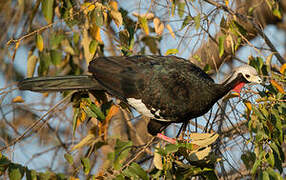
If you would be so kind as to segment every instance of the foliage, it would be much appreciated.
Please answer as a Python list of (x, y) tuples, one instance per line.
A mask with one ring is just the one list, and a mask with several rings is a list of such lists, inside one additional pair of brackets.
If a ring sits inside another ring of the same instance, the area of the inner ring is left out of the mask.
[[(260, 57), (255, 58), (251, 57), (249, 62), (260, 72), (266, 77), (270, 77), (270, 84), (263, 86), (266, 88), (262, 91), (259, 91), (260, 98), (256, 100), (259, 105), (252, 105), (250, 109), (254, 112), (246, 118), (249, 118), (248, 126), (250, 133), (250, 137), (249, 142), (252, 142), (254, 146), (254, 152), (246, 152), (241, 157), (245, 165), (251, 169), (251, 173), (253, 177), (257, 176), (265, 178), (283, 179), (281, 175), (283, 171), (282, 163), (285, 162), (285, 155), (282, 149), (282, 146), (285, 140), (286, 114), (286, 104), (285, 99), (286, 97), (284, 89), (285, 79), (285, 71), (281, 65), (280, 73), (276, 73), (271, 70), (269, 61), (271, 61), (272, 55), (269, 55), (265, 65)], [(282, 82), (283, 84), (277, 83)]]
[[(148, 146), (148, 139), (140, 138), (147, 134), (134, 134), (134, 127), (141, 131), (142, 125), (136, 126), (137, 121), (127, 124), (131, 121), (121, 114), (127, 113), (130, 119), (134, 118), (131, 110), (124, 103), (114, 104), (115, 100), (102, 92), (95, 91), (72, 93), (72, 110), (61, 107), (54, 111), (46, 110), (45, 106), (52, 107), (55, 98), (52, 94), (43, 94), (36, 106), (28, 102), (30, 97), (20, 94), (9, 100), (10, 87), (1, 89), (0, 109), (2, 121), (1, 126), (1, 137), (6, 148), (19, 142), (26, 143), (34, 133), (40, 140), (39, 146), (49, 145), (54, 152), (63, 155), (64, 163), (55, 155), (53, 161), (59, 168), (48, 168), (46, 172), (32, 170), (20, 164), (14, 163), (2, 154), (0, 161), (0, 175), (14, 179), (46, 179), (50, 178), (67, 179), (85, 178), (89, 179), (102, 178), (125, 179), (189, 179), (193, 177), (210, 179), (227, 178), (234, 172), (248, 171), (244, 174), (239, 172), (240, 178), (281, 179), (285, 162), (285, 128), (286, 121), (285, 86), (286, 64), (281, 63), (275, 67), (272, 59), (279, 59), (279, 54), (266, 39), (266, 35), (260, 34), (270, 49), (263, 46), (257, 47), (249, 41), (257, 35), (257, 30), (247, 23), (256, 24), (253, 18), (261, 16), (252, 16), (259, 7), (255, 4), (247, 7), (247, 13), (236, 16), (231, 7), (241, 7), (236, 4), (230, 5), (228, 0), (218, 4), (208, 1), (184, 1), (180, 0), (160, 1), (152, 1), (144, 8), (138, 5), (139, 11), (125, 7), (126, 2), (111, 0), (94, 1), (56, 0), (33, 0), (27, 1), (20, 0), (16, 1), (7, 1), (8, 8), (3, 0), (0, 4), (0, 10), (8, 14), (5, 22), (0, 18), (3, 27), (7, 32), (7, 42), (5, 54), (1, 63), (1, 71), (6, 79), (13, 81), (35, 76), (76, 75), (85, 73), (88, 64), (95, 56), (112, 55), (157, 54), (187, 56), (209, 73), (213, 73), (226, 61), (238, 59), (237, 52), (243, 45), (255, 50), (257, 57), (249, 57), (249, 64), (256, 68), (263, 77), (266, 83), (262, 85), (262, 89), (246, 91), (247, 99), (233, 94), (234, 99), (242, 99), (246, 108), (245, 113), (238, 108), (233, 108), (229, 114), (233, 113), (237, 115), (230, 121), (233, 126), (232, 130), (226, 131), (219, 124), (220, 119), (227, 122), (223, 115), (226, 110), (219, 105), (215, 114), (201, 119), (194, 125), (195, 133), (186, 131), (181, 139), (174, 144), (158, 143), (154, 151)], [(283, 12), (278, 1), (264, 0), (260, 5), (271, 11), (267, 15), (273, 15), (270, 23), (281, 22)], [(236, 167), (226, 173), (221, 169), (232, 166), (225, 154), (232, 150), (233, 144), (229, 144), (238, 141), (237, 146), (243, 146), (243, 152), (233, 152), (232, 157), (239, 153), (243, 164), (235, 163)], [(26, 75), (18, 71), (12, 64), (22, 46), (28, 51)], [(113, 124), (118, 115), (120, 122), (127, 122), (123, 129), (117, 124)], [(124, 129), (126, 133), (110, 133), (110, 130)], [(41, 107), (54, 116), (41, 115)], [(200, 129), (200, 120), (208, 119), (207, 123)], [(180, 44), (191, 44), (192, 49), (184, 47)], [(251, 100), (250, 94), (256, 94), (256, 101)], [(69, 92), (64, 92), (60, 96), (68, 97)], [(11, 80), (11, 68), (16, 77)], [(49, 122), (55, 117), (57, 117), (57, 122)], [(219, 33), (215, 32), (214, 27), (219, 27)], [(36, 121), (39, 127), (32, 127)], [(247, 126), (247, 131), (243, 131), (243, 126)], [(56, 174), (62, 170), (65, 174)], [(21, 18), (14, 18), (13, 13)], [(10, 26), (4, 25), (12, 21)], [(73, 117), (68, 116), (72, 111)], [(8, 63), (3, 59), (10, 59)], [(172, 47), (176, 42), (178, 46)], [(205, 39), (210, 39), (206, 44)], [(269, 54), (268, 58), (263, 56)]]

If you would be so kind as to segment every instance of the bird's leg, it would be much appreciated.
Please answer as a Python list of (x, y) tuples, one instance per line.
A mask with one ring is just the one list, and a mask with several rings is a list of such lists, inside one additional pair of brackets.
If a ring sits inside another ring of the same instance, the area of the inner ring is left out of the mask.
[(172, 144), (176, 144), (177, 143), (176, 139), (172, 138), (166, 136), (161, 133), (158, 133), (157, 136), (157, 138), (161, 139), (168, 142)]
[(179, 137), (181, 133), (181, 132), (185, 132), (186, 128), (188, 124), (188, 122), (184, 122), (180, 128), (180, 129), (176, 137), (176, 138), (180, 138)]

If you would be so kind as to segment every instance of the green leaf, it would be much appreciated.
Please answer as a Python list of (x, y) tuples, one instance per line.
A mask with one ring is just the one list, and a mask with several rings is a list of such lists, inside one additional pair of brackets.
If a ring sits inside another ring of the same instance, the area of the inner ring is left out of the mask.
[(132, 146), (132, 142), (130, 141), (122, 141), (118, 139), (116, 141), (115, 149), (114, 154), (115, 152), (115, 159), (113, 165), (114, 163), (114, 168), (115, 170), (119, 170), (122, 165), (123, 162), (125, 161), (129, 154), (130, 148)]
[(242, 25), (240, 25), (237, 21), (233, 21), (233, 23), (236, 28), (238, 32), (240, 32), (241, 35), (246, 36), (247, 34), (247, 32)]
[(208, 64), (206, 64), (203, 69), (207, 74), (211, 69), (211, 66)]
[(268, 156), (267, 161), (271, 166), (272, 167), (274, 167), (275, 160), (274, 157), (272, 150), (271, 152), (268, 152)]
[(146, 180), (150, 179), (148, 178), (148, 174), (141, 168), (141, 166), (136, 163), (133, 162), (129, 167), (128, 169), (130, 169), (128, 170), (134, 174), (138, 175), (140, 178), (141, 179)]
[(165, 54), (167, 56), (173, 54), (177, 54), (178, 53), (178, 49), (168, 49)]
[(248, 151), (241, 155), (241, 159), (248, 170), (249, 169), (253, 166), (254, 162), (255, 164), (256, 157), (255, 153), (250, 151)]
[[(273, 152), (274, 157), (275, 161), (274, 167), (278, 169), (281, 174), (283, 172), (282, 161), (280, 156), (278, 156), (280, 155), (275, 152)], [(283, 153), (282, 151), (282, 155), (283, 157)]]
[(192, 57), (199, 62), (202, 62), (201, 57), (198, 55), (196, 54)]
[(178, 151), (178, 146), (174, 144), (168, 144), (165, 146), (165, 150), (167, 154), (173, 153)]
[(149, 36), (149, 31), (148, 20), (144, 17), (138, 17), (138, 18), (140, 25), (140, 26), (147, 36), (148, 34)]
[(189, 24), (190, 24), (190, 22), (194, 19), (190, 16), (186, 16), (184, 19), (184, 20), (181, 26), (181, 30)]
[(91, 166), (90, 165), (90, 160), (87, 158), (81, 158), (81, 163), (83, 167), (84, 174), (87, 175), (89, 174)]
[(92, 40), (89, 45), (89, 51), (91, 54), (95, 54), (96, 51), (98, 46), (98, 41), (94, 40)]
[(279, 9), (275, 8), (273, 11), (274, 16), (279, 17), (277, 18), (282, 19), (282, 17), (281, 13)]
[(51, 49), (57, 49), (60, 43), (61, 43), (65, 36), (62, 34), (58, 33), (54, 33), (51, 35), (50, 42)]
[(30, 170), (26, 169), (26, 176), (27, 180), (37, 180), (37, 172), (34, 170)]
[(279, 173), (275, 171), (273, 170), (275, 169), (269, 168), (268, 167), (266, 171), (268, 172), (269, 176), (276, 180), (282, 180), (283, 179)]
[(101, 8), (95, 8), (92, 14), (92, 21), (96, 23), (95, 24), (99, 27), (100, 27), (102, 26), (104, 22), (104, 18), (103, 14), (101, 10)]
[(179, 1), (178, 4), (178, 14), (180, 18), (182, 18), (184, 14), (185, 4), (185, 2), (183, 1)]
[(65, 152), (64, 157), (69, 164), (73, 164), (73, 156), (68, 153), (66, 153)]
[(49, 180), (51, 176), (51, 173), (49, 172), (41, 173), (43, 172), (39, 173), (39, 179), (42, 180)]
[(200, 17), (201, 19), (200, 14), (198, 14), (198, 15), (194, 17), (195, 27), (195, 28), (197, 31), (200, 27)]
[(234, 51), (237, 51), (238, 47), (241, 45), (241, 41), (242, 41), (241, 37), (238, 37), (237, 39), (237, 43), (236, 41)]
[(54, 8), (53, 10), (53, 8), (54, 0), (43, 0), (42, 3), (42, 11), (45, 18), (47, 22), (48, 23), (52, 23), (53, 13)]
[(223, 57), (222, 56), (224, 53), (224, 46), (225, 36), (220, 36), (219, 39), (219, 57)]
[(77, 122), (79, 113), (79, 108), (75, 108), (74, 110), (73, 121), (73, 137), (75, 135), (75, 131), (77, 126)]
[(270, 180), (269, 175), (266, 171), (263, 171), (263, 175), (262, 179), (265, 180)]
[(50, 54), (46, 52), (42, 52), (44, 53), (40, 53), (40, 63), (38, 68), (38, 72), (39, 76), (43, 76), (47, 74), (47, 70), (48, 71), (51, 60)]
[(74, 44), (77, 44), (78, 43), (80, 38), (80, 34), (76, 32), (75, 32), (73, 36), (73, 40)]
[(86, 107), (83, 107), (84, 112), (90, 117), (92, 117), (97, 118), (97, 114), (93, 112), (89, 106), (84, 106)]
[(14, 164), (12, 164), (9, 166), (8, 175), (10, 180), (21, 180), (24, 175), (24, 170), (22, 166)]
[(51, 60), (52, 64), (57, 65), (59, 65), (61, 63), (62, 57), (62, 53), (60, 51), (56, 50), (51, 50), (50, 52), (51, 56)]
[(91, 111), (95, 113), (98, 120), (102, 121), (105, 120), (105, 115), (104, 114), (99, 107), (98, 108), (95, 104), (91, 103), (93, 104), (89, 104), (91, 105), (89, 106)]
[(264, 156), (264, 153), (260, 153), (258, 159), (257, 158), (251, 170), (251, 174), (255, 174), (257, 170), (257, 168), (261, 165), (263, 154)]
[[(112, 180), (125, 180), (124, 176), (122, 175), (124, 174), (121, 174), (117, 176)], [(124, 172), (123, 171), (123, 173), (124, 173)]]

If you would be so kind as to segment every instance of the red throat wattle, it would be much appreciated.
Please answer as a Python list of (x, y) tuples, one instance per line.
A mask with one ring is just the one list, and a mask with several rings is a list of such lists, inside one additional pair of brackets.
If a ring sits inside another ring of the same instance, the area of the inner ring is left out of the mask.
[(241, 93), (240, 92), (242, 88), (245, 84), (244, 82), (239, 82), (241, 83), (236, 84), (234, 88), (231, 90), (237, 92), (237, 93)]

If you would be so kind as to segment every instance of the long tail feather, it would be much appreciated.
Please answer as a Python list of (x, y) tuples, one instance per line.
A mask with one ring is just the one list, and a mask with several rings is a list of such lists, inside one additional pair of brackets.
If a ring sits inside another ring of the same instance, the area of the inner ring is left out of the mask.
[(101, 90), (105, 89), (91, 76), (85, 75), (82, 75), (78, 76), (65, 76), (45, 77), (40, 77), (28, 78), (23, 80), (18, 83), (18, 86), (20, 90), (27, 90), (39, 92), (51, 91), (55, 91), (76, 90), (86, 90), (88, 89)]

